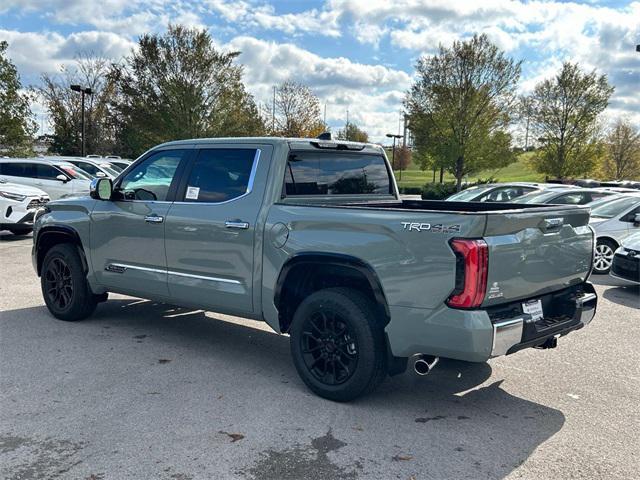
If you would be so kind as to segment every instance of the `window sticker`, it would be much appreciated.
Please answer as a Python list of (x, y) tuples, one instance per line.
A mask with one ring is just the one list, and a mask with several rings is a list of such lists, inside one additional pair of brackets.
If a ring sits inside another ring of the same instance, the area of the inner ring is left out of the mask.
[(200, 188), (198, 187), (188, 186), (187, 189), (186, 193), (185, 198), (191, 200), (197, 200), (199, 196)]

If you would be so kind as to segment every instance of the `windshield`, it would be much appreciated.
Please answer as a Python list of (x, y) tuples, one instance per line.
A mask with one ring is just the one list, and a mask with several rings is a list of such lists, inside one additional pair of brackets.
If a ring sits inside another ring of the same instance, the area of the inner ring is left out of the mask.
[(527, 194), (517, 198), (515, 198), (510, 202), (517, 203), (545, 203), (550, 200), (551, 200), (561, 193), (557, 191), (552, 192), (544, 191), (542, 192), (535, 192)]
[(100, 163), (99, 165), (101, 169), (108, 173), (110, 175), (114, 177), (118, 176), (121, 170), (116, 170), (115, 166), (110, 163)]
[(91, 180), (91, 177), (85, 172), (72, 164), (59, 164), (58, 166), (73, 179)]
[(612, 201), (598, 202), (598, 205), (591, 209), (591, 217), (600, 218), (612, 218), (623, 213), (630, 208), (637, 204), (640, 204), (640, 196), (637, 197), (633, 196), (631, 197), (623, 197)]
[(483, 187), (471, 187), (467, 189), (449, 196), (446, 200), (449, 201), (468, 201), (484, 192), (488, 191), (494, 187), (490, 186), (485, 186)]

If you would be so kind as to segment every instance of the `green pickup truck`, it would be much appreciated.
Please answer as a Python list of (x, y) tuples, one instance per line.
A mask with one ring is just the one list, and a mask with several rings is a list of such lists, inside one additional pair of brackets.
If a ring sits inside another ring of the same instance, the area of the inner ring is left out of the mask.
[(348, 401), (374, 389), (386, 376), (404, 372), (410, 359), (417, 374), (427, 374), (441, 357), (480, 363), (528, 347), (555, 348), (558, 338), (589, 323), (595, 314), (597, 297), (588, 279), (592, 269), (594, 238), (587, 207), (402, 200), (383, 149), (376, 145), (315, 139), (260, 138), (221, 138), (178, 141), (159, 145), (141, 156), (114, 180), (103, 178), (93, 181), (90, 197), (53, 201), (36, 216), (32, 258), (48, 310), (59, 319), (73, 321), (87, 317), (112, 292), (266, 321), (277, 333), (289, 333), (293, 362), (304, 383), (315, 393), (333, 400)]

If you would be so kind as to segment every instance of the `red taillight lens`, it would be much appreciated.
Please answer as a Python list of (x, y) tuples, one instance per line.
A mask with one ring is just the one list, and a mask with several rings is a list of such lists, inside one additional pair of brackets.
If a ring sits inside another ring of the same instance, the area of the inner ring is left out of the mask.
[(478, 239), (454, 239), (450, 241), (451, 247), (456, 255), (456, 288), (447, 301), (448, 306), (455, 308), (474, 308), (479, 307), (482, 303), (486, 294), (488, 263), (488, 248), (485, 241)]

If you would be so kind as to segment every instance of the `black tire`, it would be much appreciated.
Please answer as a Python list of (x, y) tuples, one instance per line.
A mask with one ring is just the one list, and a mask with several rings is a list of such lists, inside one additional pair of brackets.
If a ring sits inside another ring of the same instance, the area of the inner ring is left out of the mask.
[(23, 226), (19, 227), (11, 227), (7, 229), (14, 235), (18, 235), (16, 236), (22, 235), (26, 235), (32, 232), (33, 228), (30, 226)]
[(294, 365), (305, 384), (317, 395), (331, 400), (343, 402), (352, 400), (373, 391), (387, 376), (387, 355), (382, 322), (373, 302), (356, 290), (345, 288), (331, 288), (314, 292), (297, 307), (290, 330), (290, 342)]
[(97, 305), (97, 298), (91, 291), (86, 278), (79, 252), (73, 244), (59, 244), (51, 248), (47, 253), (43, 262), (41, 276), (41, 288), (46, 305), (53, 316), (63, 321), (76, 321), (84, 319), (93, 313)]
[(606, 239), (598, 239), (596, 243), (593, 274), (605, 274), (609, 273), (613, 259), (613, 255), (618, 246), (613, 241)]

